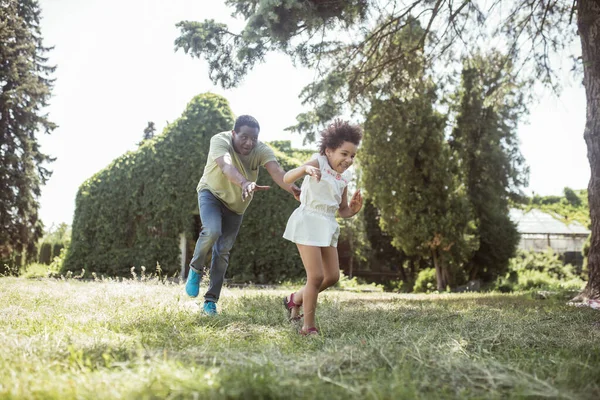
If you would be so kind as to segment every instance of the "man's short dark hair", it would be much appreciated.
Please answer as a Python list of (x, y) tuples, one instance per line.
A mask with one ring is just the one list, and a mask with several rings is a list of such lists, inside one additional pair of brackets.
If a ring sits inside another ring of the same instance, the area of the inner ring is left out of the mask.
[(242, 126), (247, 126), (251, 128), (255, 128), (259, 130), (260, 132), (260, 127), (258, 121), (253, 117), (249, 115), (241, 115), (236, 119), (234, 127), (234, 131), (238, 134)]

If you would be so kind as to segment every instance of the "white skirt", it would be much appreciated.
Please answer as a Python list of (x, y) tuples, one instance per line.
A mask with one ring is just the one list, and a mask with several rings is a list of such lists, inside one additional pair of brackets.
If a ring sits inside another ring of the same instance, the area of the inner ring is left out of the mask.
[(321, 247), (337, 247), (340, 230), (339, 225), (335, 218), (335, 214), (325, 213), (301, 206), (293, 212), (288, 221), (283, 237), (284, 238), (297, 244)]

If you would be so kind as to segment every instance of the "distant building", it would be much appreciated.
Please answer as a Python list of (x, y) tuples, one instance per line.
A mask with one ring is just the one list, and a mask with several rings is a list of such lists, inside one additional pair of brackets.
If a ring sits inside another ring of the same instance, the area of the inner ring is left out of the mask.
[(581, 265), (583, 258), (581, 253), (585, 242), (591, 231), (578, 222), (574, 222), (567, 224), (557, 219), (550, 214), (544, 212), (536, 209), (526, 211), (519, 209), (510, 209), (510, 218), (517, 224), (517, 229), (521, 236), (519, 248), (524, 250), (545, 251), (550, 248), (555, 252), (561, 254), (566, 262), (576, 265)]

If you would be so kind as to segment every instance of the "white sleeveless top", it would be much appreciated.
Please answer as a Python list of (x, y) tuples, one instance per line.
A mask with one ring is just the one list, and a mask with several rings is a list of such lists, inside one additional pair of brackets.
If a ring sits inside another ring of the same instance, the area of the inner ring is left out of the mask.
[(337, 246), (339, 234), (339, 226), (335, 218), (335, 213), (339, 208), (344, 190), (352, 178), (352, 173), (347, 170), (341, 175), (330, 167), (326, 156), (316, 154), (312, 156), (318, 160), (321, 175), (321, 179), (318, 183), (316, 178), (306, 175), (301, 186), (300, 207), (295, 210), (288, 221), (283, 237), (295, 243), (321, 247)]

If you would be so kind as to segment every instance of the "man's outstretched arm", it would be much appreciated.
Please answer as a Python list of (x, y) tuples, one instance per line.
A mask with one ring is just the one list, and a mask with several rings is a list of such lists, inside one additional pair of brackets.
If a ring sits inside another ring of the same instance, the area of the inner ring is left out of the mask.
[(269, 186), (260, 186), (255, 183), (257, 182), (252, 182), (246, 179), (232, 163), (231, 157), (228, 153), (223, 156), (216, 158), (215, 161), (227, 179), (242, 189), (242, 200), (244, 201), (250, 196), (252, 192), (260, 190), (266, 190), (270, 188)]
[(269, 161), (264, 165), (266, 169), (272, 178), (275, 183), (283, 189), (290, 193), (298, 200), (300, 195), (300, 189), (294, 184), (289, 184), (285, 183), (283, 179), (285, 172), (281, 167), (277, 161)]

